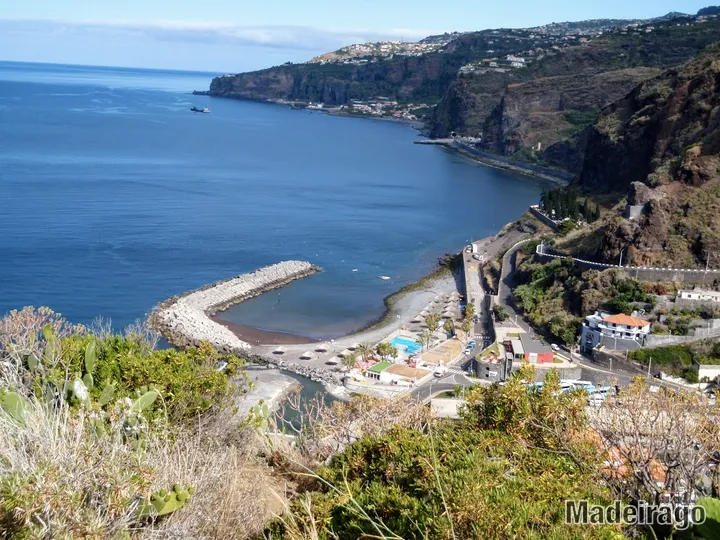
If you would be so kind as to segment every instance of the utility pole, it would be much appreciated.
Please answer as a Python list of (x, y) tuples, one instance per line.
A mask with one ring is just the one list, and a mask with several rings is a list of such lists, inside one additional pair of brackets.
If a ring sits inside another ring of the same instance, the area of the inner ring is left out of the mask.
[(706, 281), (708, 270), (709, 272), (709, 263), (711, 255), (711, 253), (709, 250), (707, 253), (706, 261), (706, 265), (705, 272), (703, 278), (703, 285), (704, 287)]
[(652, 357), (649, 357), (648, 371), (647, 378), (649, 379), (651, 375), (650, 376), (651, 370)]
[(622, 267), (622, 263), (624, 248), (622, 251), (621, 249), (620, 256), (619, 267)]

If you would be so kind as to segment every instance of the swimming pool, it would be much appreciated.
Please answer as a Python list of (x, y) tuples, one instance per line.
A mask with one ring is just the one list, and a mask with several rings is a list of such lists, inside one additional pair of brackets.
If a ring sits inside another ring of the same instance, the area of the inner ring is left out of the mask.
[(413, 354), (421, 350), (421, 346), (416, 342), (406, 338), (398, 337), (394, 337), (389, 343), (400, 350), (408, 352), (409, 354)]

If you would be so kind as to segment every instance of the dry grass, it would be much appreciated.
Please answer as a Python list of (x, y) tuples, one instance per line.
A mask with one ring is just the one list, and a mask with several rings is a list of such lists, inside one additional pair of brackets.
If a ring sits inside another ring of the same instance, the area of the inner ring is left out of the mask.
[[(255, 459), (242, 447), (207, 438), (200, 433), (172, 433), (149, 429), (145, 435), (146, 450), (136, 450), (111, 436), (96, 437), (86, 414), (69, 410), (67, 406), (47, 406), (36, 399), (29, 403), (22, 424), (0, 411), (0, 504), (3, 510), (11, 512), (12, 519), (0, 520), (0, 535), (14, 536), (24, 529), (39, 537), (70, 538), (110, 538), (129, 532), (143, 536), (170, 538), (248, 538), (260, 533), (271, 512), (277, 482), (270, 478), (270, 468)], [(195, 486), (197, 492), (182, 509), (155, 523), (138, 522), (133, 515), (140, 500), (159, 488), (169, 489), (176, 483)]]
[[(271, 478), (271, 469), (258, 457), (258, 447), (250, 438), (228, 433), (228, 425), (204, 416), (195, 429), (168, 425), (165, 419), (139, 423), (141, 445), (130, 444), (123, 430), (129, 400), (118, 400), (103, 412), (91, 404), (69, 405), (65, 399), (50, 395), (49, 388), (32, 384), (33, 378), (22, 358), (29, 353), (44, 359), (48, 343), (42, 339), (42, 330), (48, 323), (59, 337), (86, 330), (70, 325), (47, 308), (26, 309), (12, 313), (0, 321), (0, 396), (11, 390), (23, 397), (22, 415), (0, 407), (0, 537), (65, 538), (109, 538), (133, 536), (172, 538), (250, 538), (261, 534), (273, 508), (282, 508), (284, 501), (278, 501), (278, 481)], [(176, 483), (196, 487), (193, 496), (180, 510), (156, 520), (137, 519), (137, 509), (142, 500), (160, 488), (170, 489)], [(142, 324), (126, 330), (126, 335), (140, 336), (151, 349), (154, 340)], [(99, 321), (92, 330), (97, 336), (109, 335), (109, 324)], [(94, 421), (103, 416), (106, 434), (98, 435)], [(60, 353), (60, 345), (53, 341), (53, 349)]]

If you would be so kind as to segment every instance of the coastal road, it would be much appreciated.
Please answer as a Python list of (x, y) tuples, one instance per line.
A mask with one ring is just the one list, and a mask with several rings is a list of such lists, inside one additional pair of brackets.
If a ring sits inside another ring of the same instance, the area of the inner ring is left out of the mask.
[(503, 257), (500, 279), (498, 285), (498, 302), (506, 307), (511, 317), (521, 329), (532, 335), (531, 327), (520, 317), (519, 317), (512, 304), (512, 294), (517, 252), (525, 243), (532, 239), (527, 239), (512, 247), (507, 251)]
[(434, 396), (441, 393), (454, 390), (458, 386), (465, 388), (471, 387), (480, 384), (489, 384), (484, 381), (471, 379), (464, 375), (452, 372), (449, 372), (446, 376), (432, 380), (412, 390), (409, 394), (412, 399), (423, 402), (427, 401)]

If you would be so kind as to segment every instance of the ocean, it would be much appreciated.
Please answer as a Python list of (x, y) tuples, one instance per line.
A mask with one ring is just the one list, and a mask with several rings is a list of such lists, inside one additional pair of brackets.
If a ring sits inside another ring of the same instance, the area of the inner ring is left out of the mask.
[[(323, 272), (232, 308), (223, 315), (230, 321), (263, 329), (325, 338), (353, 331), (384, 313), (383, 297), (430, 272), (440, 255), (459, 250), (471, 240), (491, 235), (537, 201), (544, 182), (475, 163), (438, 147), (412, 144), (420, 135), (404, 124), (340, 117), (268, 104), (191, 95), (191, 90), (206, 90), (214, 74), (0, 62), (0, 314), (26, 305), (49, 306), (73, 322), (87, 324), (99, 316), (111, 319), (116, 330), (146, 315), (158, 302), (187, 290), (287, 259), (307, 260), (323, 268)], [(190, 112), (191, 106), (210, 107), (211, 115)]]

